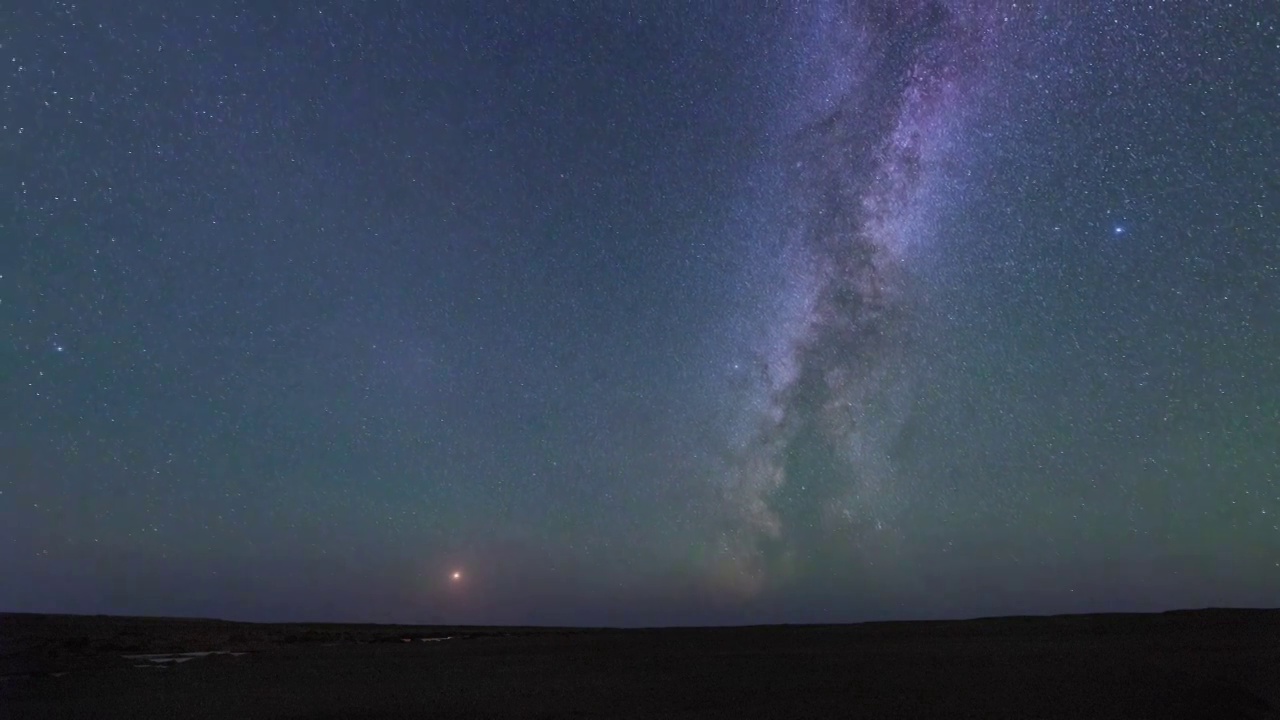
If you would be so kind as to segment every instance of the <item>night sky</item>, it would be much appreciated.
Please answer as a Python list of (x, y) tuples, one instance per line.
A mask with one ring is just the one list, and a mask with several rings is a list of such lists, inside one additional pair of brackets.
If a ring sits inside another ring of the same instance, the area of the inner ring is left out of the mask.
[(769, 3), (361, 2), (209, 2), (63, 3), (16, 0), (0, 13), (0, 610), (214, 616), (232, 619), (591, 624), (803, 622), (1280, 604), (1280, 22), (1273, 2), (1026, 3), (943, 0)]

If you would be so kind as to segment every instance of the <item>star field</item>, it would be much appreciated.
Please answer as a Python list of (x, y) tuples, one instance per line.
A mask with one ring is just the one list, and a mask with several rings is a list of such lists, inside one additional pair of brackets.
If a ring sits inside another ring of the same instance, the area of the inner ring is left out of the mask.
[(1013, 2), (866, 1), (697, 7), (635, 2), (590, 9), (555, 3), (140, 3), (126, 9), (26, 2), (0, 12), (0, 570), (0, 610), (421, 622), (609, 624), (791, 622), (1270, 604), (1280, 595), (1280, 100), (1280, 33), (1266, 3), (1105, 3), (1089, 10)]

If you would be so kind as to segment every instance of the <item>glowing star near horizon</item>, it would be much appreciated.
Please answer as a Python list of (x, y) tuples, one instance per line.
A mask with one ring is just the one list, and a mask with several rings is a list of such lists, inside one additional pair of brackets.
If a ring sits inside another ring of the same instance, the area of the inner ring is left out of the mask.
[(462, 575), (461, 571), (456, 570), (451, 573), (450, 578), (454, 583), (458, 582), (462, 579)]

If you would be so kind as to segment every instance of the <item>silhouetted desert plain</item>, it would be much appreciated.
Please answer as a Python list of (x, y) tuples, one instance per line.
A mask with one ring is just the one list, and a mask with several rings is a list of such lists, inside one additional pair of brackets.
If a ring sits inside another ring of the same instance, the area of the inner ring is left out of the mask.
[(165, 618), (0, 614), (0, 718), (763, 718), (805, 717), (919, 718), (1280, 718), (1280, 610), (1210, 610), (1165, 613), (998, 618), (962, 621), (881, 623), (854, 625), (631, 630), (314, 624), (260, 624)]

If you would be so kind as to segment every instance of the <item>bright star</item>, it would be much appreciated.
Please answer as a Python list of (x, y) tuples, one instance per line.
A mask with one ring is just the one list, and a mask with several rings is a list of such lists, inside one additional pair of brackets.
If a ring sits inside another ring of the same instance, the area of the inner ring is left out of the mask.
[(1121, 235), (1125, 233), (1126, 229), (1123, 225), (1115, 225), (1113, 228), (1113, 234), (1117, 235)]

